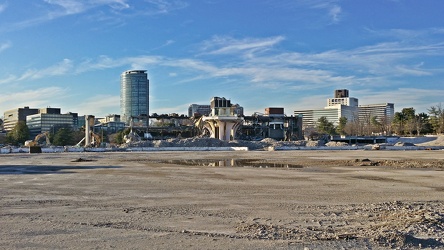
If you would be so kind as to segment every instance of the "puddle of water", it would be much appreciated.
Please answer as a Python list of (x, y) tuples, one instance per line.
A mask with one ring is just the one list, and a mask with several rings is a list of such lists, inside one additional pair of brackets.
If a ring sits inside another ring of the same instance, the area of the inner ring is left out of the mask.
[(293, 169), (302, 168), (304, 167), (302, 165), (292, 164), (279, 163), (267, 162), (261, 162), (256, 160), (244, 159), (223, 159), (219, 160), (205, 159), (196, 159), (192, 160), (172, 160), (158, 161), (161, 163), (167, 163), (180, 165), (193, 166), (197, 166), (220, 167), (242, 167), (265, 168), (289, 168)]

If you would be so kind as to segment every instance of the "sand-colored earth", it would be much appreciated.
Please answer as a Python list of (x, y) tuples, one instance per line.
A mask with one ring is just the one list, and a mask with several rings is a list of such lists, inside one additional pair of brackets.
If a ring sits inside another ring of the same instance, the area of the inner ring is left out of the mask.
[(105, 153), (13, 154), (0, 155), (0, 207), (0, 248), (5, 249), (259, 249), (327, 249), (444, 248), (444, 151), (355, 151), (284, 151)]

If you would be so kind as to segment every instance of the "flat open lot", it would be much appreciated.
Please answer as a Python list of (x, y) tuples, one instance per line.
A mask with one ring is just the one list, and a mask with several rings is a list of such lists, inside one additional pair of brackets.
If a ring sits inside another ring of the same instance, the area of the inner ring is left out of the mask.
[(0, 249), (54, 249), (58, 248), (93, 249), (305, 249), (347, 248), (374, 249), (394, 247), (409, 248), (421, 247), (432, 248), (444, 248), (444, 151), (251, 151), (247, 152), (179, 152), (18, 154), (0, 155)]

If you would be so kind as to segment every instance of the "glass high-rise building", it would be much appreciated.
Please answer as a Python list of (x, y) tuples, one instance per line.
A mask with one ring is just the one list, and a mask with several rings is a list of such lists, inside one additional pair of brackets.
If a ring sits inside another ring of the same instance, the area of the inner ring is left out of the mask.
[[(129, 124), (132, 117), (134, 122), (144, 120), (148, 121), (149, 111), (149, 83), (148, 76), (145, 70), (129, 70), (121, 73), (121, 96), (120, 100), (121, 116), (121, 120), (128, 124)], [(145, 116), (147, 118), (139, 118)]]

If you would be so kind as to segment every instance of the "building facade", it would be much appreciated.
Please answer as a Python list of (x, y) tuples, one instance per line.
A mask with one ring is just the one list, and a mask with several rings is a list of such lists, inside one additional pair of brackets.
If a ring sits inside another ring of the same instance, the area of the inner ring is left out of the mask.
[(342, 89), (338, 90), (335, 90), (334, 98), (328, 98), (327, 101), (327, 107), (338, 105), (343, 105), (347, 106), (356, 107), (358, 106), (358, 100), (357, 98), (349, 97), (349, 91), (346, 89)]
[(327, 106), (322, 109), (306, 110), (294, 110), (294, 115), (302, 115), (303, 129), (312, 128), (316, 127), (316, 124), (320, 117), (326, 117), (328, 121), (333, 123), (336, 127), (339, 123), (339, 119), (342, 117), (346, 117), (348, 121), (354, 121), (358, 120), (362, 122), (369, 121), (372, 117), (376, 117), (379, 122), (390, 122), (394, 117), (394, 103), (388, 103), (364, 105), (358, 105), (358, 98), (349, 97), (349, 91), (345, 88), (340, 90), (335, 90), (334, 98), (327, 98)]
[(95, 131), (99, 131), (102, 129), (108, 133), (115, 133), (125, 129), (125, 123), (120, 121), (120, 115), (112, 114), (111, 114), (103, 118), (98, 120), (99, 122), (99, 124), (97, 124), (93, 127), (96, 129), (96, 128), (99, 129)]
[(39, 134), (47, 132), (51, 133), (55, 133), (58, 129), (63, 128), (69, 128), (73, 129), (73, 114), (68, 114), (42, 113), (31, 115), (27, 115), (26, 122), (29, 129), (30, 137), (33, 138)]
[(376, 117), (376, 120), (381, 123), (389, 123), (393, 120), (395, 112), (394, 109), (394, 104), (392, 103), (383, 103), (381, 104), (360, 105), (359, 108), (359, 120), (361, 121), (365, 121), (369, 120), (374, 117)]
[(327, 101), (327, 107), (332, 106), (339, 105), (343, 105), (347, 106), (356, 107), (358, 106), (358, 99), (356, 98), (350, 97), (346, 97), (344, 98), (329, 98)]
[(198, 115), (196, 116), (208, 115), (211, 113), (211, 109), (210, 105), (203, 105), (195, 104), (191, 104), (188, 109), (188, 117), (192, 117)]
[(338, 104), (336, 105), (323, 108), (325, 109), (303, 110), (297, 110), (293, 112), (297, 116), (302, 116), (303, 129), (304, 128), (316, 127), (318, 119), (322, 117), (326, 117), (328, 121), (332, 122), (336, 127), (339, 123), (339, 119), (342, 117), (346, 117), (349, 122), (356, 119), (358, 115), (358, 108), (356, 107)]
[(29, 108), (27, 105), (26, 107), (9, 110), (4, 112), (4, 116), (3, 125), (5, 131), (8, 132), (12, 130), (19, 121), (23, 121), (26, 122), (26, 117), (29, 115), (37, 114), (39, 113), (39, 109), (35, 108)]
[(122, 73), (120, 78), (121, 82), (121, 93), (120, 98), (121, 118), (124, 123), (130, 124), (132, 117), (134, 122), (137, 122), (142, 119), (139, 117), (145, 116), (146, 121), (146, 125), (148, 126), (149, 106), (149, 82), (147, 72), (146, 70), (129, 70)]

